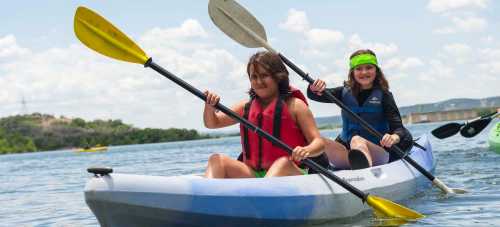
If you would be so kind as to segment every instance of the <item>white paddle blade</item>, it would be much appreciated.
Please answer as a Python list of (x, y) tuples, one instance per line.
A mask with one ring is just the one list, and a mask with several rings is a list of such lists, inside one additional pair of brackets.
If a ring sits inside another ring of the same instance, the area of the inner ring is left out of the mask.
[[(218, 28), (234, 40), (246, 47), (252, 48), (263, 47), (262, 41), (267, 42), (266, 32), (263, 26), (258, 22), (256, 18), (243, 7), (233, 0), (210, 0), (208, 7), (209, 14), (211, 19)], [(252, 31), (257, 37), (247, 34)]]

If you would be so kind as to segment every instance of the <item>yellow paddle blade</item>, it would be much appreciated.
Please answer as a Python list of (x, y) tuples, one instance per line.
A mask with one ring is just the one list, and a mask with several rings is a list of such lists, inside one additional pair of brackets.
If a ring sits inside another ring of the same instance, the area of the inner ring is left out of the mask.
[(79, 6), (77, 10), (74, 19), (74, 31), (79, 40), (88, 47), (106, 56), (116, 59), (124, 61), (142, 64), (145, 64), (149, 58), (142, 49), (123, 33), (104, 18), (86, 7)]
[(393, 202), (382, 198), (371, 195), (368, 195), (366, 202), (373, 208), (375, 212), (375, 216), (382, 218), (392, 218), (408, 220), (416, 220), (425, 217), (425, 216), (415, 211)]

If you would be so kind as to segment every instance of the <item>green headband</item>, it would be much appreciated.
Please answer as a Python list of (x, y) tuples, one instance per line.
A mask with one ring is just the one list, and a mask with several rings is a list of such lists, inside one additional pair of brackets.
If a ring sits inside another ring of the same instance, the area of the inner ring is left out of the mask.
[(370, 54), (361, 54), (353, 57), (350, 61), (350, 69), (356, 68), (357, 66), (365, 64), (371, 64), (377, 66), (377, 59), (374, 55)]

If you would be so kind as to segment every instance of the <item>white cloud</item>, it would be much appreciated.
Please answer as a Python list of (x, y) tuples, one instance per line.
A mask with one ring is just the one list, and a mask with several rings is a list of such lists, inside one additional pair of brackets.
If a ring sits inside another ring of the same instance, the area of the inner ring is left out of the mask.
[(500, 73), (500, 62), (485, 62), (483, 63), (479, 63), (478, 68), (485, 72), (486, 72), (491, 75), (492, 74), (497, 74), (491, 76), (497, 78), (499, 73)]
[(14, 35), (11, 34), (4, 37), (0, 37), (0, 63), (1, 63), (8, 60), (9, 59), (21, 57), (30, 53), (30, 52), (27, 48), (23, 48), (18, 45), (16, 39)]
[(406, 70), (425, 65), (424, 64), (424, 63), (421, 59), (414, 57), (403, 58), (395, 57), (390, 59), (383, 63), (382, 64), (382, 68), (385, 70)]
[(494, 61), (498, 61), (499, 58), (500, 60), (500, 49), (486, 48), (484, 49), (480, 49), (479, 52), (480, 56), (482, 56), (484, 58), (489, 59)]
[(455, 71), (453, 67), (451, 67), (449, 63), (445, 62), (445, 63), (439, 60), (430, 60), (429, 66), (430, 65), (429, 71), (425, 73), (423, 73), (429, 77), (423, 77), (420, 79), (425, 80), (432, 82), (445, 81), (453, 79), (455, 76)]
[(496, 40), (495, 39), (492, 35), (488, 35), (482, 38), (481, 39), (482, 42), (487, 43), (492, 43)]
[(436, 34), (454, 34), (460, 32), (478, 32), (483, 31), (488, 27), (488, 23), (487, 20), (481, 17), (469, 16), (462, 17), (456, 16), (450, 18), (452, 25), (441, 28), (435, 29), (433, 32)]
[(306, 34), (307, 39), (311, 45), (316, 46), (334, 45), (335, 44), (343, 40), (344, 36), (343, 33), (338, 31), (326, 29), (310, 29)]
[(450, 27), (445, 27), (441, 28), (435, 29), (433, 31), (434, 34), (442, 34), (444, 35), (449, 34), (453, 34), (457, 32), (458, 31), (454, 28)]
[(428, 3), (427, 7), (431, 12), (438, 13), (455, 10), (462, 9), (478, 9), (476, 8), (482, 9), (486, 8), (490, 2), (489, 0), (432, 0)]
[(471, 47), (465, 44), (461, 43), (455, 43), (451, 44), (448, 44), (443, 47), (444, 51), (447, 53), (456, 57), (460, 57), (461, 58), (466, 57), (471, 55), (472, 49)]
[[(84, 118), (89, 120), (97, 118), (106, 119), (113, 118), (142, 127), (158, 127), (162, 128), (173, 127), (203, 128), (202, 119), (203, 102), (177, 85), (150, 69), (145, 69), (139, 65), (121, 62), (102, 56), (80, 44), (62, 48), (54, 48), (21, 55), (16, 59), (10, 59), (1, 69), (0, 83), (9, 85), (0, 91), (0, 102), (10, 104), (0, 109), (0, 115), (9, 115), (19, 113), (20, 109), (19, 101), (24, 95), (29, 112), (38, 112)], [(154, 59), (156, 63), (200, 90), (209, 89), (221, 95), (225, 104), (229, 105), (244, 97), (249, 85), (245, 77), (244, 64), (227, 51), (213, 47), (210, 43), (209, 36), (197, 21), (188, 20), (178, 27), (161, 29), (157, 28), (148, 31), (139, 39), (139, 43)], [(26, 48), (17, 47), (19, 53), (32, 52)], [(4, 39), (2, 43), (13, 43), (12, 38)]]
[(300, 11), (295, 9), (290, 9), (287, 17), (285, 21), (278, 26), (283, 29), (287, 31), (297, 33), (304, 38), (304, 44), (301, 48), (301, 53), (311, 56), (322, 57), (327, 57), (331, 51), (330, 49), (340, 42), (344, 40), (344, 34), (341, 32), (333, 29), (315, 28), (311, 27), (308, 20), (307, 15), (304, 11)]
[(306, 13), (292, 8), (292, 9), (289, 10), (288, 15), (286, 21), (280, 24), (279, 27), (287, 31), (295, 32), (299, 33), (303, 33), (309, 30), (309, 22)]
[(172, 39), (174, 40), (184, 38), (200, 37), (204, 38), (208, 36), (206, 32), (199, 22), (193, 19), (186, 19), (180, 27), (163, 29), (159, 28), (155, 28), (149, 31), (145, 36), (149, 36), (161, 38), (169, 40)]
[(398, 52), (398, 48), (399, 49), (397, 45), (393, 43), (388, 44), (378, 43), (366, 42), (362, 40), (358, 34), (353, 34), (350, 38), (348, 42), (349, 49), (352, 53), (353, 52), (360, 49), (370, 49), (375, 52), (377, 56), (388, 56), (393, 55)]
[(467, 17), (463, 18), (459, 17), (454, 17), (453, 16), (452, 21), (456, 27), (458, 29), (465, 32), (471, 32), (482, 31), (487, 27), (488, 23), (484, 18), (478, 17), (474, 17), (470, 16), (472, 17)]
[(484, 31), (488, 25), (488, 21), (483, 17), (476, 15), (478, 10), (482, 10), (487, 8), (490, 3), (490, 0), (431, 0), (428, 5), (428, 9), (432, 12), (440, 14), (452, 23), (443, 27), (432, 30), (434, 34), (455, 34), (461, 32), (475, 32)]
[(491, 74), (492, 76), (493, 77), (498, 78), (498, 74), (500, 74), (500, 62), (498, 62), (498, 59), (500, 59), (500, 49), (486, 48), (484, 49), (480, 49), (478, 52), (479, 57), (478, 62), (479, 60), (478, 66), (480, 70), (486, 74)]

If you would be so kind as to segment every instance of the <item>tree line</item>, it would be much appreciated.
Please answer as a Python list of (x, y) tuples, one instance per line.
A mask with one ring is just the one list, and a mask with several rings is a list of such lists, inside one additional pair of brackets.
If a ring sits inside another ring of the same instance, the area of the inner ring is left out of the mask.
[(120, 120), (102, 120), (86, 121), (80, 118), (69, 119), (62, 116), (58, 118), (47, 114), (34, 113), (27, 115), (19, 115), (2, 118), (0, 120), (0, 154), (42, 151), (82, 147), (91, 147), (99, 144), (103, 146), (154, 143), (210, 138), (211, 136), (203, 134), (199, 134), (196, 130), (190, 129), (181, 129), (177, 128), (161, 129), (148, 128), (142, 129), (136, 128), (129, 124), (125, 124)]

